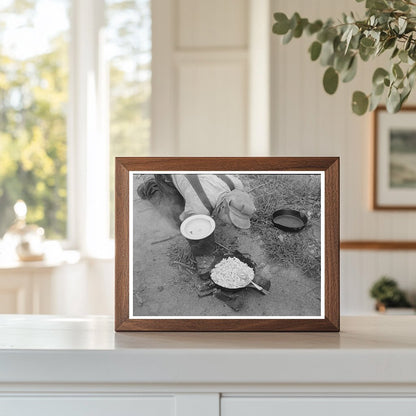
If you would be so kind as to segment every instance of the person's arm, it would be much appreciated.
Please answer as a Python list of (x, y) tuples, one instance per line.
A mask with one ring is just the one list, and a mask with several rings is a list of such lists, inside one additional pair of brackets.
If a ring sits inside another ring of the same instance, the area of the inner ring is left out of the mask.
[(178, 218), (183, 222), (187, 218), (193, 215), (200, 214), (210, 215), (210, 213), (205, 207), (202, 203), (189, 182), (184, 175), (172, 175), (173, 182), (175, 186), (184, 198), (185, 204), (184, 210)]
[(228, 175), (231, 179), (234, 184), (235, 188), (236, 189), (241, 190), (245, 190), (243, 184), (239, 178), (233, 175)]
[(179, 217), (181, 221), (182, 222), (189, 217), (193, 215), (195, 215), (195, 213), (188, 210), (184, 210), (180, 216)]

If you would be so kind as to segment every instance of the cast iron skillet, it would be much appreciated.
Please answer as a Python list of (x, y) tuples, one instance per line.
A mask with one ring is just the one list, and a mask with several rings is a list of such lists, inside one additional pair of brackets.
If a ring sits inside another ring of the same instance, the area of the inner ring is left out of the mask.
[[(255, 272), (256, 265), (250, 258), (246, 256), (242, 253), (237, 250), (232, 253), (218, 256), (215, 261), (214, 266), (219, 263), (223, 259), (227, 259), (225, 258), (233, 257), (237, 258), (241, 261), (248, 265)], [(231, 291), (238, 290), (250, 286), (250, 285), (261, 292), (264, 295), (270, 292), (262, 287), (251, 280), (246, 282), (245, 284), (239, 287), (235, 287), (231, 288), (222, 282), (214, 280), (211, 275), (211, 280), (218, 286)]]
[(272, 221), (274, 226), (284, 231), (292, 232), (296, 232), (300, 231), (305, 227), (307, 223), (307, 219), (306, 215), (298, 211), (290, 209), (281, 209), (274, 212), (272, 216)]

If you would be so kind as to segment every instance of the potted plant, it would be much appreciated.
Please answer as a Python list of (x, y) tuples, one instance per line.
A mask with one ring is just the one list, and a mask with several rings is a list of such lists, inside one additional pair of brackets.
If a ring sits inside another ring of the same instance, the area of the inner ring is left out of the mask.
[(370, 296), (376, 300), (376, 310), (380, 312), (386, 312), (387, 308), (411, 308), (411, 305), (407, 299), (405, 294), (398, 286), (397, 282), (393, 279), (386, 276), (383, 276), (378, 280), (374, 283), (370, 290)]
[[(353, 13), (345, 14), (336, 21), (330, 18), (326, 21), (318, 20), (312, 22), (296, 13), (290, 18), (280, 11), (274, 14), (275, 23), (272, 30), (275, 34), (283, 36), (283, 43), (287, 44), (294, 38), (298, 38), (305, 34), (312, 35), (314, 39), (309, 48), (310, 57), (312, 61), (318, 61), (326, 68), (323, 78), (323, 84), (325, 91), (329, 94), (335, 94), (340, 80), (347, 83), (356, 76), (359, 60), (366, 62), (375, 57), (385, 54), (390, 54), (390, 65), (377, 68), (372, 76), (372, 91), (368, 94), (361, 91), (354, 91), (352, 99), (352, 111), (358, 115), (362, 115), (376, 108), (386, 93), (386, 109), (392, 113), (399, 111), (413, 89), (416, 76), (416, 0), (365, 0), (365, 16), (361, 19), (356, 17)], [(359, 4), (364, 0), (356, 0)]]

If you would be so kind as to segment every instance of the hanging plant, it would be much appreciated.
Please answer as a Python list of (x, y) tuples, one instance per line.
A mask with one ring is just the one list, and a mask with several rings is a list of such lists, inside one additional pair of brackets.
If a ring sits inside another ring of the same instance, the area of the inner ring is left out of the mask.
[[(309, 53), (312, 61), (319, 61), (322, 66), (326, 67), (323, 78), (323, 88), (329, 94), (334, 94), (338, 87), (339, 81), (349, 82), (356, 76), (358, 60), (366, 62), (375, 57), (386, 53), (390, 54), (390, 65), (386, 68), (380, 67), (375, 70), (372, 79), (372, 89), (369, 94), (359, 91), (354, 92), (352, 98), (352, 109), (355, 114), (362, 115), (368, 111), (372, 111), (377, 107), (384, 96), (386, 96), (386, 108), (391, 113), (398, 112), (414, 87), (416, 72), (416, 2), (409, 0), (366, 0), (366, 11), (364, 19), (358, 19), (352, 12), (348, 15), (344, 13), (339, 23), (330, 18), (325, 22), (318, 20), (312, 22), (296, 13), (289, 19), (284, 13), (274, 13), (275, 22), (272, 29), (275, 34), (283, 36), (283, 44), (287, 44), (294, 38), (299, 38), (305, 34), (313, 36), (314, 40), (309, 47)], [(365, 0), (355, 0), (360, 3)]]

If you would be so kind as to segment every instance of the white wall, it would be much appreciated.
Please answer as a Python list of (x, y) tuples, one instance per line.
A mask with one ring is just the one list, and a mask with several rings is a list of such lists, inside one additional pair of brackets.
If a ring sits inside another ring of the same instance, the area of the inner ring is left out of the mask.
[[(325, 69), (315, 62), (311, 62), (307, 50), (312, 40), (308, 37), (293, 40), (289, 45), (282, 45), (280, 37), (272, 36), (272, 83), (271, 87), (272, 107), (271, 116), (272, 144), (272, 154), (282, 156), (308, 156), (327, 155), (341, 157), (341, 240), (416, 240), (416, 212), (373, 212), (370, 207), (372, 167), (372, 131), (371, 114), (359, 117), (352, 114), (350, 107), (352, 91), (359, 89), (370, 93), (372, 73), (378, 62), (360, 63), (357, 78), (348, 84), (341, 84), (334, 97), (327, 95), (322, 88), (322, 77)], [(365, 313), (372, 311), (372, 302), (368, 296), (368, 289), (375, 280), (385, 273), (395, 277), (404, 288), (416, 294), (415, 255), (413, 251), (403, 252), (341, 251), (341, 309), (343, 314)], [(361, 10), (358, 15), (363, 16), (363, 5), (350, 0), (272, 0), (272, 12), (281, 11), (291, 15), (295, 11), (310, 19), (342, 16), (342, 12)], [(416, 102), (414, 95), (409, 102)], [(383, 63), (379, 57), (378, 66)]]
[[(269, 139), (268, 99), (269, 41), (269, 0), (153, 0), (153, 48), (152, 77), (153, 81), (152, 100), (152, 155), (204, 156), (241, 156), (268, 151)], [(250, 109), (250, 103), (255, 103), (257, 110), (255, 114)], [(250, 67), (252, 56), (257, 65)], [(251, 145), (254, 139), (258, 141), (258, 146)], [(254, 34), (249, 27), (256, 27)]]

